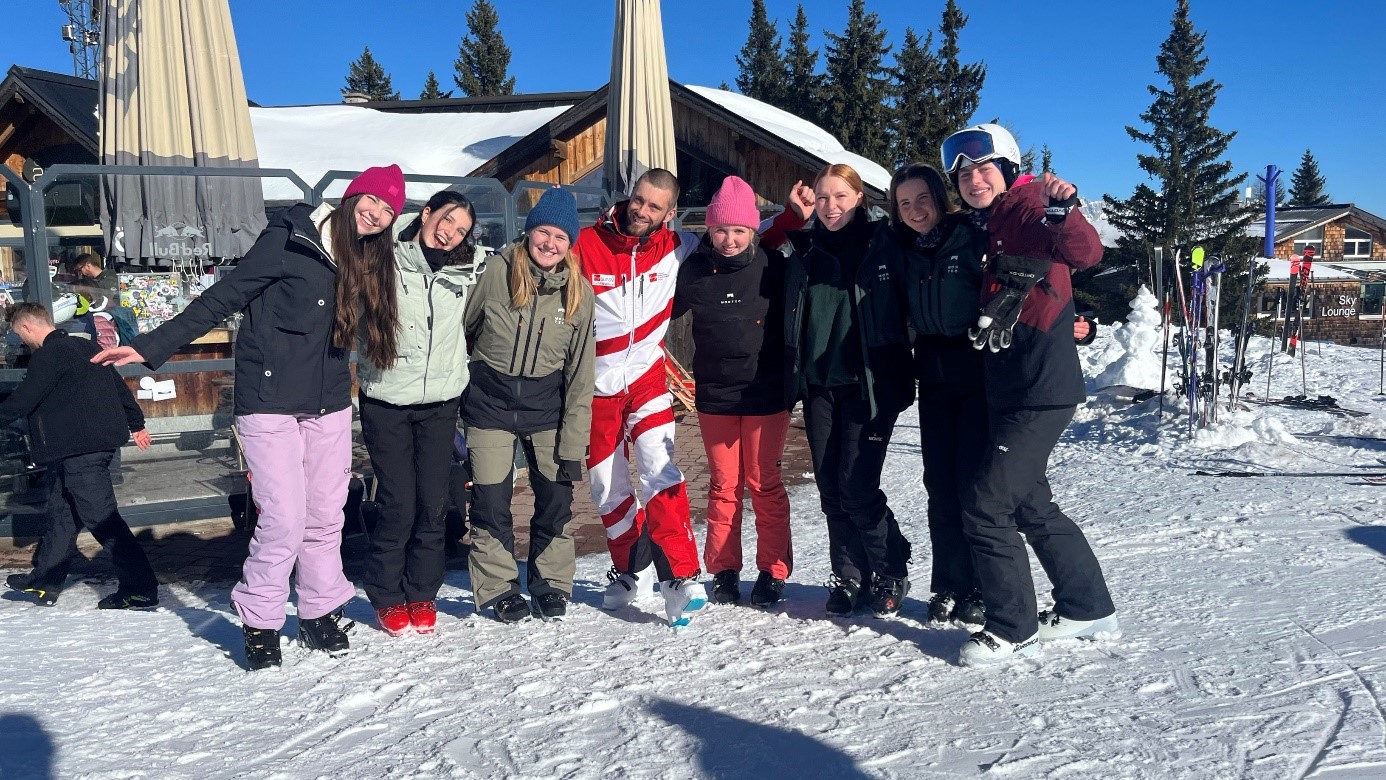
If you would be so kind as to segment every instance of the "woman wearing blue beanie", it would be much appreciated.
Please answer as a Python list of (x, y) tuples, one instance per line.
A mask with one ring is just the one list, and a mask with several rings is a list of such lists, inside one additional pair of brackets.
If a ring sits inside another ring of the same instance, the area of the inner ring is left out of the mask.
[(530, 617), (532, 610), (523, 595), (514, 555), (512, 507), (515, 444), (518, 439), (527, 462), (534, 503), (528, 551), (527, 587), (543, 620), (564, 618), (575, 572), (575, 548), (567, 527), (571, 514), (573, 483), (581, 479), (581, 463), (587, 452), (595, 377), (594, 296), (571, 249), (579, 228), (575, 198), (570, 191), (556, 187), (545, 192), (527, 216), (525, 234), (490, 259), (468, 302), (464, 321), (467, 339), (472, 345), (469, 383), (461, 407), (473, 471), (472, 538), (469, 566), (477, 611), (492, 608), (500, 622), (516, 622)]

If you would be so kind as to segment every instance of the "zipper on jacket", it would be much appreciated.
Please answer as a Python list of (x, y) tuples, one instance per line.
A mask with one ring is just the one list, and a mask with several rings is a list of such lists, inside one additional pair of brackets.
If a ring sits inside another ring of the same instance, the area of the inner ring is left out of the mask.
[[(523, 356), (528, 356), (530, 353), (530, 347), (534, 340), (534, 321), (536, 316), (539, 290), (535, 289), (532, 293), (530, 320), (526, 337), (524, 349), (521, 360), (520, 373), (524, 374)], [(512, 360), (512, 373), (514, 373), (514, 365)], [(542, 334), (542, 322), (539, 330)]]
[(516, 374), (515, 366), (520, 347), (521, 333), (524, 327), (524, 317), (522, 313), (517, 319), (516, 326), (516, 331), (512, 346), (512, 354), (511, 359), (507, 373), (513, 376)]
[(542, 346), (545, 320), (541, 319), (539, 322), (539, 328), (534, 351), (532, 355), (531, 367), (529, 373), (532, 377), (537, 371), (537, 365), (539, 354)]
[(424, 360), (424, 370), (420, 401), (424, 402), (427, 397), (427, 380), (431, 367), (431, 362), (434, 332), (433, 328), (434, 318), (434, 302), (432, 296), (432, 289), (436, 280), (435, 276), (425, 276), (424, 291), (428, 306), (428, 311), (426, 319), (427, 327), (427, 348)]
[(623, 389), (629, 390), (630, 379), (627, 369), (629, 365), (629, 358), (635, 347), (635, 332), (637, 325), (638, 309), (637, 311), (638, 301), (636, 294), (636, 279), (638, 242), (632, 246), (630, 257), (630, 309), (631, 315), (629, 321), (628, 344), (625, 361), (623, 361), (622, 371)]

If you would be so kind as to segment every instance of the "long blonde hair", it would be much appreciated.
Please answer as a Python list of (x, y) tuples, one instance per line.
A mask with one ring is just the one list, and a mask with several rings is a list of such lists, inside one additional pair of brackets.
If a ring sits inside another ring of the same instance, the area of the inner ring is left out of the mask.
[[(518, 310), (530, 305), (531, 296), (537, 294), (538, 284), (530, 267), (533, 261), (529, 253), (527, 240), (523, 238), (517, 242), (517, 250), (513, 253), (509, 276), (512, 308)], [(565, 309), (571, 312), (581, 305), (587, 283), (583, 275), (580, 261), (570, 247), (562, 262), (568, 271), (568, 279), (563, 293)]]

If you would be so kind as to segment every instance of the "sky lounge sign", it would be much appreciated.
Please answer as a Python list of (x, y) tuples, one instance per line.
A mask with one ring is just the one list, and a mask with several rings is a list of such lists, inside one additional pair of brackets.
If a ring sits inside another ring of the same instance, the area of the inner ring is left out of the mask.
[(206, 239), (205, 230), (199, 227), (180, 222), (176, 222), (165, 226), (156, 228), (151, 246), (151, 256), (157, 258), (206, 258), (211, 256), (211, 244)]

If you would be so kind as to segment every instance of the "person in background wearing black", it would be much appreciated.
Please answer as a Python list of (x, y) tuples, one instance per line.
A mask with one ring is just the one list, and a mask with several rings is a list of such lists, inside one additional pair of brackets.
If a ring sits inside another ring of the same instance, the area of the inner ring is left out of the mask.
[(32, 573), (9, 575), (7, 585), (33, 597), (41, 604), (54, 605), (64, 586), (80, 525), (87, 528), (113, 559), (118, 579), (118, 590), (97, 602), (100, 609), (148, 609), (158, 605), (157, 580), (149, 561), (118, 510), (108, 468), (113, 453), (132, 437), (141, 449), (148, 449), (151, 440), (144, 428), (144, 417), (128, 387), (114, 369), (91, 363), (99, 348), (89, 339), (72, 337), (55, 327), (48, 311), (38, 303), (19, 303), (8, 312), (9, 325), (33, 352), (24, 380), (0, 407), (0, 424), (27, 416), (33, 461), (46, 467), (48, 524), (34, 554)]

